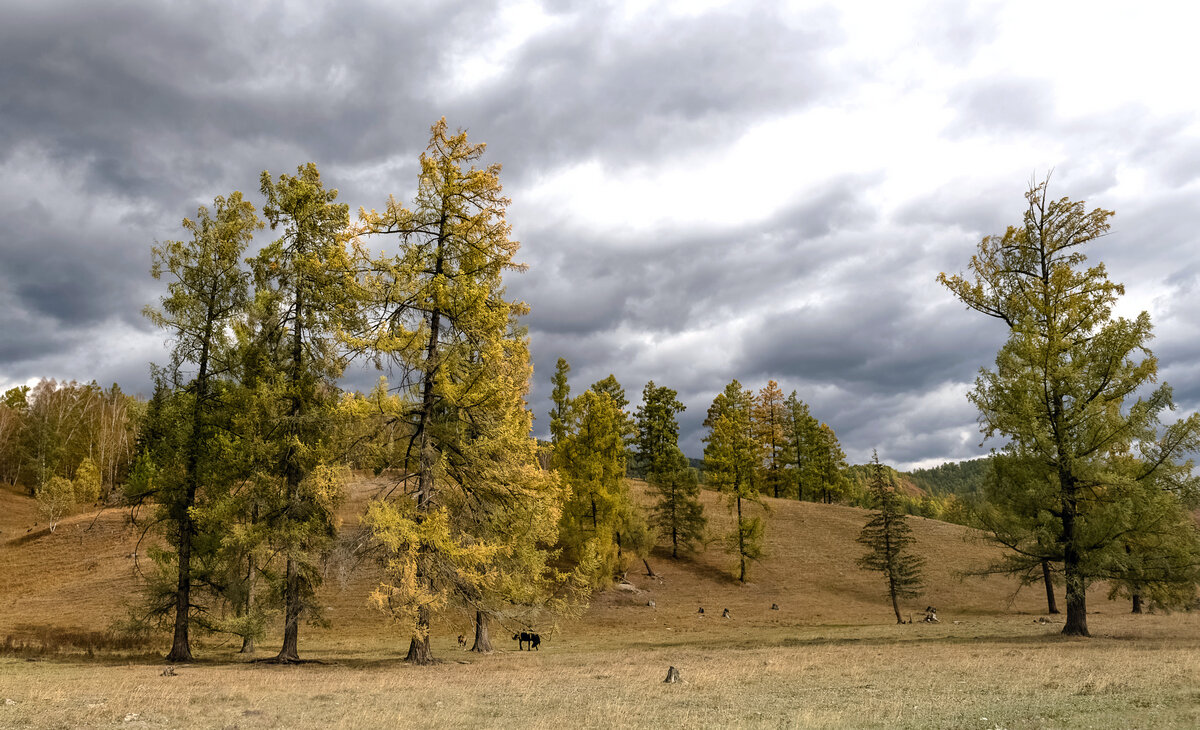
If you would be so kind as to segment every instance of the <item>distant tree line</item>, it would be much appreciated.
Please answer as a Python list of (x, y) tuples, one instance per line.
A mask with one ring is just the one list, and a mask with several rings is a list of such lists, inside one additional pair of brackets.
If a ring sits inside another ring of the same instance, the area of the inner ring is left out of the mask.
[(105, 390), (94, 382), (85, 384), (44, 379), (32, 387), (22, 386), (7, 390), (0, 401), (0, 479), (12, 486), (22, 484), (33, 496), (54, 477), (73, 481), (82, 466), (89, 477), (93, 471), (98, 484), (80, 493), (80, 503), (93, 503), (114, 493), (125, 478), (135, 452), (139, 426), (145, 402), (122, 392), (116, 384)]

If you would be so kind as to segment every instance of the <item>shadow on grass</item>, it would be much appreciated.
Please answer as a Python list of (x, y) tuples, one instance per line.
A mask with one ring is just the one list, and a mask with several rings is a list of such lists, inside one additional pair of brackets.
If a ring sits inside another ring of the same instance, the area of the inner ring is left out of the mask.
[(740, 585), (730, 570), (703, 563), (696, 562), (695, 555), (682, 555), (677, 559), (671, 557), (670, 549), (662, 546), (655, 546), (651, 552), (651, 556), (664, 565), (693, 574), (696, 578), (709, 580), (724, 586)]

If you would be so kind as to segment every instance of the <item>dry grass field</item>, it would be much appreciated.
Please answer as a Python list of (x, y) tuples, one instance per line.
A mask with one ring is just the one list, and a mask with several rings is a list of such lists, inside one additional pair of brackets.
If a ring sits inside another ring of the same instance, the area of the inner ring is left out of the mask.
[[(1108, 602), (1099, 588), (1090, 596), (1092, 639), (1063, 639), (1060, 622), (1038, 623), (1045, 605), (1039, 588), (1015, 593), (1011, 580), (959, 579), (959, 572), (984, 564), (993, 553), (960, 527), (914, 517), (914, 528), (930, 565), (928, 594), (907, 607), (918, 620), (926, 603), (936, 605), (943, 623), (896, 626), (877, 577), (853, 566), (860, 549), (853, 541), (866, 516), (859, 508), (771, 501), (766, 557), (743, 587), (730, 577), (731, 560), (714, 544), (693, 559), (673, 563), (664, 553), (650, 556), (656, 579), (636, 566), (628, 575), (636, 591), (612, 590), (596, 596), (583, 617), (562, 623), (537, 652), (518, 652), (501, 627), (492, 629), (498, 651), (485, 657), (460, 650), (453, 638), (468, 629), (464, 618), (435, 626), (434, 651), (444, 662), (424, 669), (401, 662), (408, 643), (365, 604), (372, 578), (368, 569), (345, 583), (331, 579), (323, 595), (331, 628), (302, 628), (301, 654), (320, 663), (286, 667), (249, 663), (216, 638), (197, 647), (203, 661), (163, 677), (165, 642), (144, 648), (99, 641), (136, 585), (136, 535), (120, 509), (73, 516), (52, 535), (33, 524), (37, 516), (26, 497), (0, 489), (0, 642), (0, 723), (0, 727), (230, 728), (303, 727), (900, 727), (923, 728), (1200, 727), (1200, 616), (1189, 614), (1130, 616), (1126, 602)], [(348, 521), (377, 483), (361, 479), (345, 515)], [(714, 494), (705, 493), (714, 531), (728, 524)], [(669, 665), (681, 669), (683, 684), (662, 684)]]

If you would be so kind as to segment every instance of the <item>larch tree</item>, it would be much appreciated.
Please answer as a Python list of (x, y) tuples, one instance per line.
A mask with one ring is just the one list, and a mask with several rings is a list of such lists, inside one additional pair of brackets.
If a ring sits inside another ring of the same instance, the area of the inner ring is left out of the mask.
[(771, 380), (756, 396), (752, 413), (754, 431), (764, 455), (764, 460), (760, 467), (760, 487), (764, 493), (768, 493), (777, 498), (785, 496), (790, 479), (785, 467), (785, 453), (787, 448), (788, 432), (792, 430), (788, 421), (789, 412), (786, 405), (783, 393), (776, 381)]
[[(1190, 482), (1190, 463), (1179, 464), (1180, 456), (1200, 446), (1200, 415), (1194, 414), (1163, 427), (1160, 414), (1173, 407), (1171, 390), (1165, 383), (1138, 399), (1134, 396), (1157, 377), (1157, 362), (1147, 347), (1153, 331), (1147, 312), (1130, 319), (1113, 316), (1113, 307), (1124, 288), (1110, 280), (1103, 264), (1087, 267), (1083, 247), (1108, 233), (1112, 211), (1086, 208), (1084, 202), (1049, 198), (1045, 181), (1029, 187), (1022, 224), (1009, 227), (1002, 236), (985, 236), (969, 264), (971, 275), (939, 275), (939, 281), (966, 305), (1005, 324), (1010, 337), (997, 356), (994, 370), (983, 369), (969, 398), (978, 408), (984, 437), (1006, 436), (1005, 453), (1024, 463), (1025, 480), (1000, 486), (1018, 491), (1032, 482), (1041, 493), (1040, 509), (1053, 517), (1053, 540), (1034, 533), (1020, 543), (1026, 555), (1050, 547), (1063, 563), (1067, 613), (1063, 634), (1087, 636), (1086, 591), (1089, 584), (1101, 576), (1124, 537), (1146, 531), (1135, 506), (1143, 489), (1169, 490)], [(1179, 468), (1177, 479), (1160, 479), (1161, 473)]]
[(1200, 581), (1200, 535), (1192, 513), (1196, 502), (1177, 499), (1172, 489), (1152, 483), (1143, 485), (1124, 507), (1121, 523), (1139, 528), (1128, 532), (1113, 547), (1098, 576), (1108, 580), (1110, 598), (1124, 597), (1131, 601), (1131, 613), (1140, 614), (1145, 607), (1168, 610), (1193, 607), (1197, 599), (1197, 585)]
[(593, 384), (590, 389), (599, 394), (604, 394), (609, 396), (620, 411), (628, 416), (627, 409), (629, 402), (624, 389), (614, 375), (610, 373), (609, 375)]
[(685, 410), (684, 404), (678, 400), (676, 391), (649, 381), (643, 390), (643, 401), (635, 413), (637, 459), (657, 500), (651, 509), (649, 522), (661, 538), (670, 539), (673, 558), (678, 558), (680, 549), (691, 552), (696, 542), (702, 540), (706, 522), (700, 502), (698, 476), (678, 446), (678, 427), (677, 415)]
[(550, 420), (551, 442), (556, 445), (565, 439), (570, 406), (570, 386), (568, 380), (570, 365), (564, 358), (558, 357), (555, 372), (552, 378), (553, 389), (551, 395), (553, 406), (549, 414)]
[(727, 549), (738, 558), (738, 580), (745, 583), (748, 575), (748, 563), (761, 557), (764, 526), (761, 517), (749, 515), (749, 506), (753, 503), (762, 506), (760, 492), (755, 486), (754, 476), (762, 460), (762, 447), (753, 432), (751, 418), (754, 397), (751, 391), (743, 389), (735, 378), (714, 400), (708, 410), (704, 425), (710, 429), (705, 439), (705, 470), (708, 482), (724, 495), (735, 518), (734, 528), (726, 541)]
[(973, 511), (973, 522), (990, 536), (990, 540), (1009, 549), (1000, 558), (983, 568), (981, 574), (1004, 574), (1016, 577), (1023, 586), (1043, 582), (1049, 614), (1059, 614), (1054, 591), (1054, 566), (1062, 564), (1062, 553), (1057, 518), (1043, 508), (1054, 501), (1054, 483), (1045, 478), (1045, 470), (1037, 464), (1010, 454), (993, 454), (982, 485), (983, 499)]
[(702, 542), (707, 522), (699, 499), (700, 487), (696, 470), (690, 466), (689, 459), (675, 446), (670, 455), (660, 460), (657, 467), (650, 475), (649, 482), (651, 493), (656, 495), (657, 499), (650, 512), (650, 524), (658, 533), (660, 537), (670, 541), (672, 558), (678, 558), (680, 551), (689, 552), (694, 551), (696, 543)]
[(589, 389), (572, 401), (571, 416), (565, 439), (555, 448), (554, 464), (569, 491), (562, 518), (561, 538), (568, 558), (576, 562), (594, 565), (593, 584), (607, 583), (619, 567), (619, 535), (628, 512), (632, 507), (625, 481), (627, 452), (625, 444), (626, 416), (610, 395)]
[(282, 480), (282, 507), (274, 513), (272, 536), (285, 562), (283, 579), (284, 637), (276, 662), (299, 662), (298, 639), (300, 621), (305, 612), (315, 615), (314, 591), (321, 581), (320, 558), (331, 543), (335, 529), (332, 509), (339, 500), (338, 475), (324, 464), (328, 416), (336, 404), (337, 380), (344, 371), (346, 357), (340, 349), (340, 336), (356, 329), (360, 308), (359, 288), (346, 244), (349, 227), (348, 206), (336, 202), (338, 190), (325, 188), (316, 165), (309, 163), (298, 167), (296, 176), (281, 174), (276, 181), (266, 170), (260, 175), (261, 191), (267, 200), (263, 212), (273, 230), (282, 228), (282, 237), (263, 248), (251, 262), (269, 341), (283, 350), (276, 358), (264, 362), (278, 364), (279, 371), (263, 375), (259, 387), (273, 391), (272, 399), (281, 404), (275, 419), (276, 473)]
[[(222, 396), (226, 402), (228, 432), (233, 435), (226, 457), (227, 467), (235, 481), (226, 498), (205, 511), (205, 522), (218, 526), (222, 533), (220, 548), (220, 592), (229, 609), (218, 630), (242, 639), (241, 654), (255, 654), (258, 641), (264, 637), (269, 617), (279, 606), (277, 588), (286, 577), (286, 557), (281, 571), (276, 558), (279, 545), (278, 527), (289, 525), (287, 493), (280, 490), (281, 434), (291, 408), (282, 374), (287, 372), (290, 356), (289, 331), (280, 326), (279, 298), (272, 290), (261, 290), (233, 325), (236, 364), (233, 381)], [(323, 513), (310, 502), (307, 522), (316, 533), (328, 535), (332, 515)], [(319, 555), (328, 537), (312, 537), (310, 546)], [(328, 411), (328, 401), (321, 401), (321, 411)]]
[[(177, 570), (174, 600), (173, 642), (167, 661), (183, 662), (192, 660), (189, 631), (192, 622), (193, 548), (197, 535), (195, 512), (202, 490), (216, 491), (216, 413), (220, 407), (215, 394), (214, 381), (227, 375), (231, 366), (228, 334), (233, 318), (239, 314), (248, 298), (248, 278), (241, 261), (255, 231), (263, 227), (252, 204), (235, 191), (227, 197), (215, 197), (212, 210), (201, 205), (195, 220), (184, 219), (182, 226), (191, 234), (191, 240), (166, 241), (154, 247), (151, 274), (157, 279), (168, 276), (168, 294), (160, 300), (160, 308), (146, 307), (145, 316), (169, 333), (173, 344), (170, 363), (165, 372), (173, 389), (183, 392), (190, 403), (179, 453), (174, 456), (180, 469), (163, 469), (161, 473), (168, 476), (152, 494), (142, 493), (139, 497), (152, 497), (162, 510)], [(183, 373), (195, 372), (189, 380)]]
[(869, 488), (876, 511), (861, 531), (857, 541), (868, 549), (857, 562), (862, 569), (882, 572), (886, 579), (888, 592), (897, 622), (903, 624), (898, 599), (919, 596), (922, 585), (923, 559), (912, 551), (915, 539), (895, 490), (878, 459), (877, 454), (873, 453)]
[(811, 460), (809, 466), (813, 486), (816, 492), (815, 497), (826, 503), (830, 504), (843, 495), (849, 486), (845, 473), (847, 466), (844, 453), (833, 429), (822, 422), (815, 432), (812, 444)]
[(679, 429), (677, 416), (687, 408), (679, 401), (675, 390), (660, 386), (651, 381), (643, 388), (642, 401), (634, 414), (635, 434), (634, 441), (636, 457), (641, 470), (650, 479), (654, 472), (667, 467), (668, 460), (673, 460), (674, 451), (677, 446)]
[(623, 440), (625, 444), (627, 469), (634, 460), (635, 450), (636, 425), (633, 416), (628, 409), (630, 403), (623, 388), (613, 373), (593, 384), (590, 388), (593, 392), (609, 396), (621, 415), (620, 425)]
[[(813, 483), (820, 423), (810, 414), (809, 406), (798, 398), (796, 391), (792, 391), (784, 404), (788, 412), (787, 420), (788, 424), (786, 460), (794, 467), (791, 471), (795, 482), (797, 500), (804, 500), (805, 485)], [(812, 491), (816, 499), (816, 486)]]
[(369, 263), (368, 289), (372, 294), (368, 329), (351, 342), (400, 370), (400, 385), (410, 404), (401, 415), (407, 442), (400, 462), (401, 482), (392, 499), (371, 502), (366, 522), (385, 555), (385, 577), (372, 596), (376, 606), (393, 617), (411, 637), (407, 660), (417, 664), (431, 663), (430, 626), (435, 614), (448, 608), (475, 609), (477, 650), (488, 650), (487, 618), (505, 603), (547, 602), (559, 579), (550, 566), (563, 496), (556, 474), (539, 468), (536, 442), (531, 435), (532, 417), (525, 404), (531, 373), (527, 339), (517, 319), (528, 311), (526, 304), (505, 298), (503, 273), (526, 269), (514, 259), (520, 244), (511, 238), (497, 164), (475, 167), (485, 145), (468, 143), (466, 132), (449, 133), (444, 118), (433, 126), (429, 148), (421, 155), (417, 194), (411, 210), (390, 198), (384, 212), (362, 211), (362, 233), (366, 236), (395, 236), (399, 253), (381, 255)]

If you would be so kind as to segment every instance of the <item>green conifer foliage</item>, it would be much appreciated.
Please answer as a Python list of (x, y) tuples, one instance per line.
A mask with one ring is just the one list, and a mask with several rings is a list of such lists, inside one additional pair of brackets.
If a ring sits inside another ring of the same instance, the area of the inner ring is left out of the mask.
[(924, 560), (912, 551), (915, 540), (894, 486), (890, 483), (877, 455), (873, 454), (869, 489), (875, 504), (876, 512), (862, 529), (857, 541), (868, 549), (857, 562), (862, 569), (883, 572), (887, 582), (887, 591), (898, 623), (903, 623), (898, 599), (919, 596), (923, 582), (922, 575)]
[(1157, 362), (1147, 347), (1152, 334), (1149, 315), (1144, 312), (1132, 319), (1113, 316), (1113, 308), (1124, 287), (1109, 280), (1103, 263), (1086, 268), (1083, 247), (1107, 233), (1112, 211), (1086, 208), (1084, 202), (1049, 198), (1046, 181), (1030, 187), (1023, 221), (1000, 236), (984, 237), (970, 263), (971, 276), (941, 274), (938, 279), (968, 307), (1004, 322), (1010, 337), (997, 356), (994, 370), (982, 370), (969, 399), (979, 408), (983, 433), (1009, 439), (1004, 449), (1014, 468), (998, 471), (994, 489), (1014, 496), (1007, 502), (1017, 506), (995, 535), (1023, 557), (1062, 561), (1068, 611), (1063, 634), (1087, 636), (1086, 589), (1124, 549), (1124, 538), (1154, 528), (1141, 522), (1138, 504), (1147, 489), (1186, 491), (1192, 489), (1191, 465), (1179, 459), (1200, 445), (1200, 415), (1194, 414), (1163, 428), (1159, 416), (1173, 407), (1170, 387), (1164, 384), (1135, 400), (1135, 394), (1157, 377)]
[(751, 391), (742, 389), (739, 381), (733, 380), (715, 399), (709, 409), (704, 423), (710, 430), (705, 440), (705, 472), (709, 483), (725, 495), (731, 511), (735, 516), (735, 527), (726, 540), (727, 549), (738, 558), (738, 581), (747, 582), (748, 563), (761, 557), (764, 526), (760, 516), (748, 514), (751, 503), (762, 506), (760, 493), (755, 484), (755, 475), (762, 461), (762, 446), (753, 433), (751, 415), (754, 399)]

